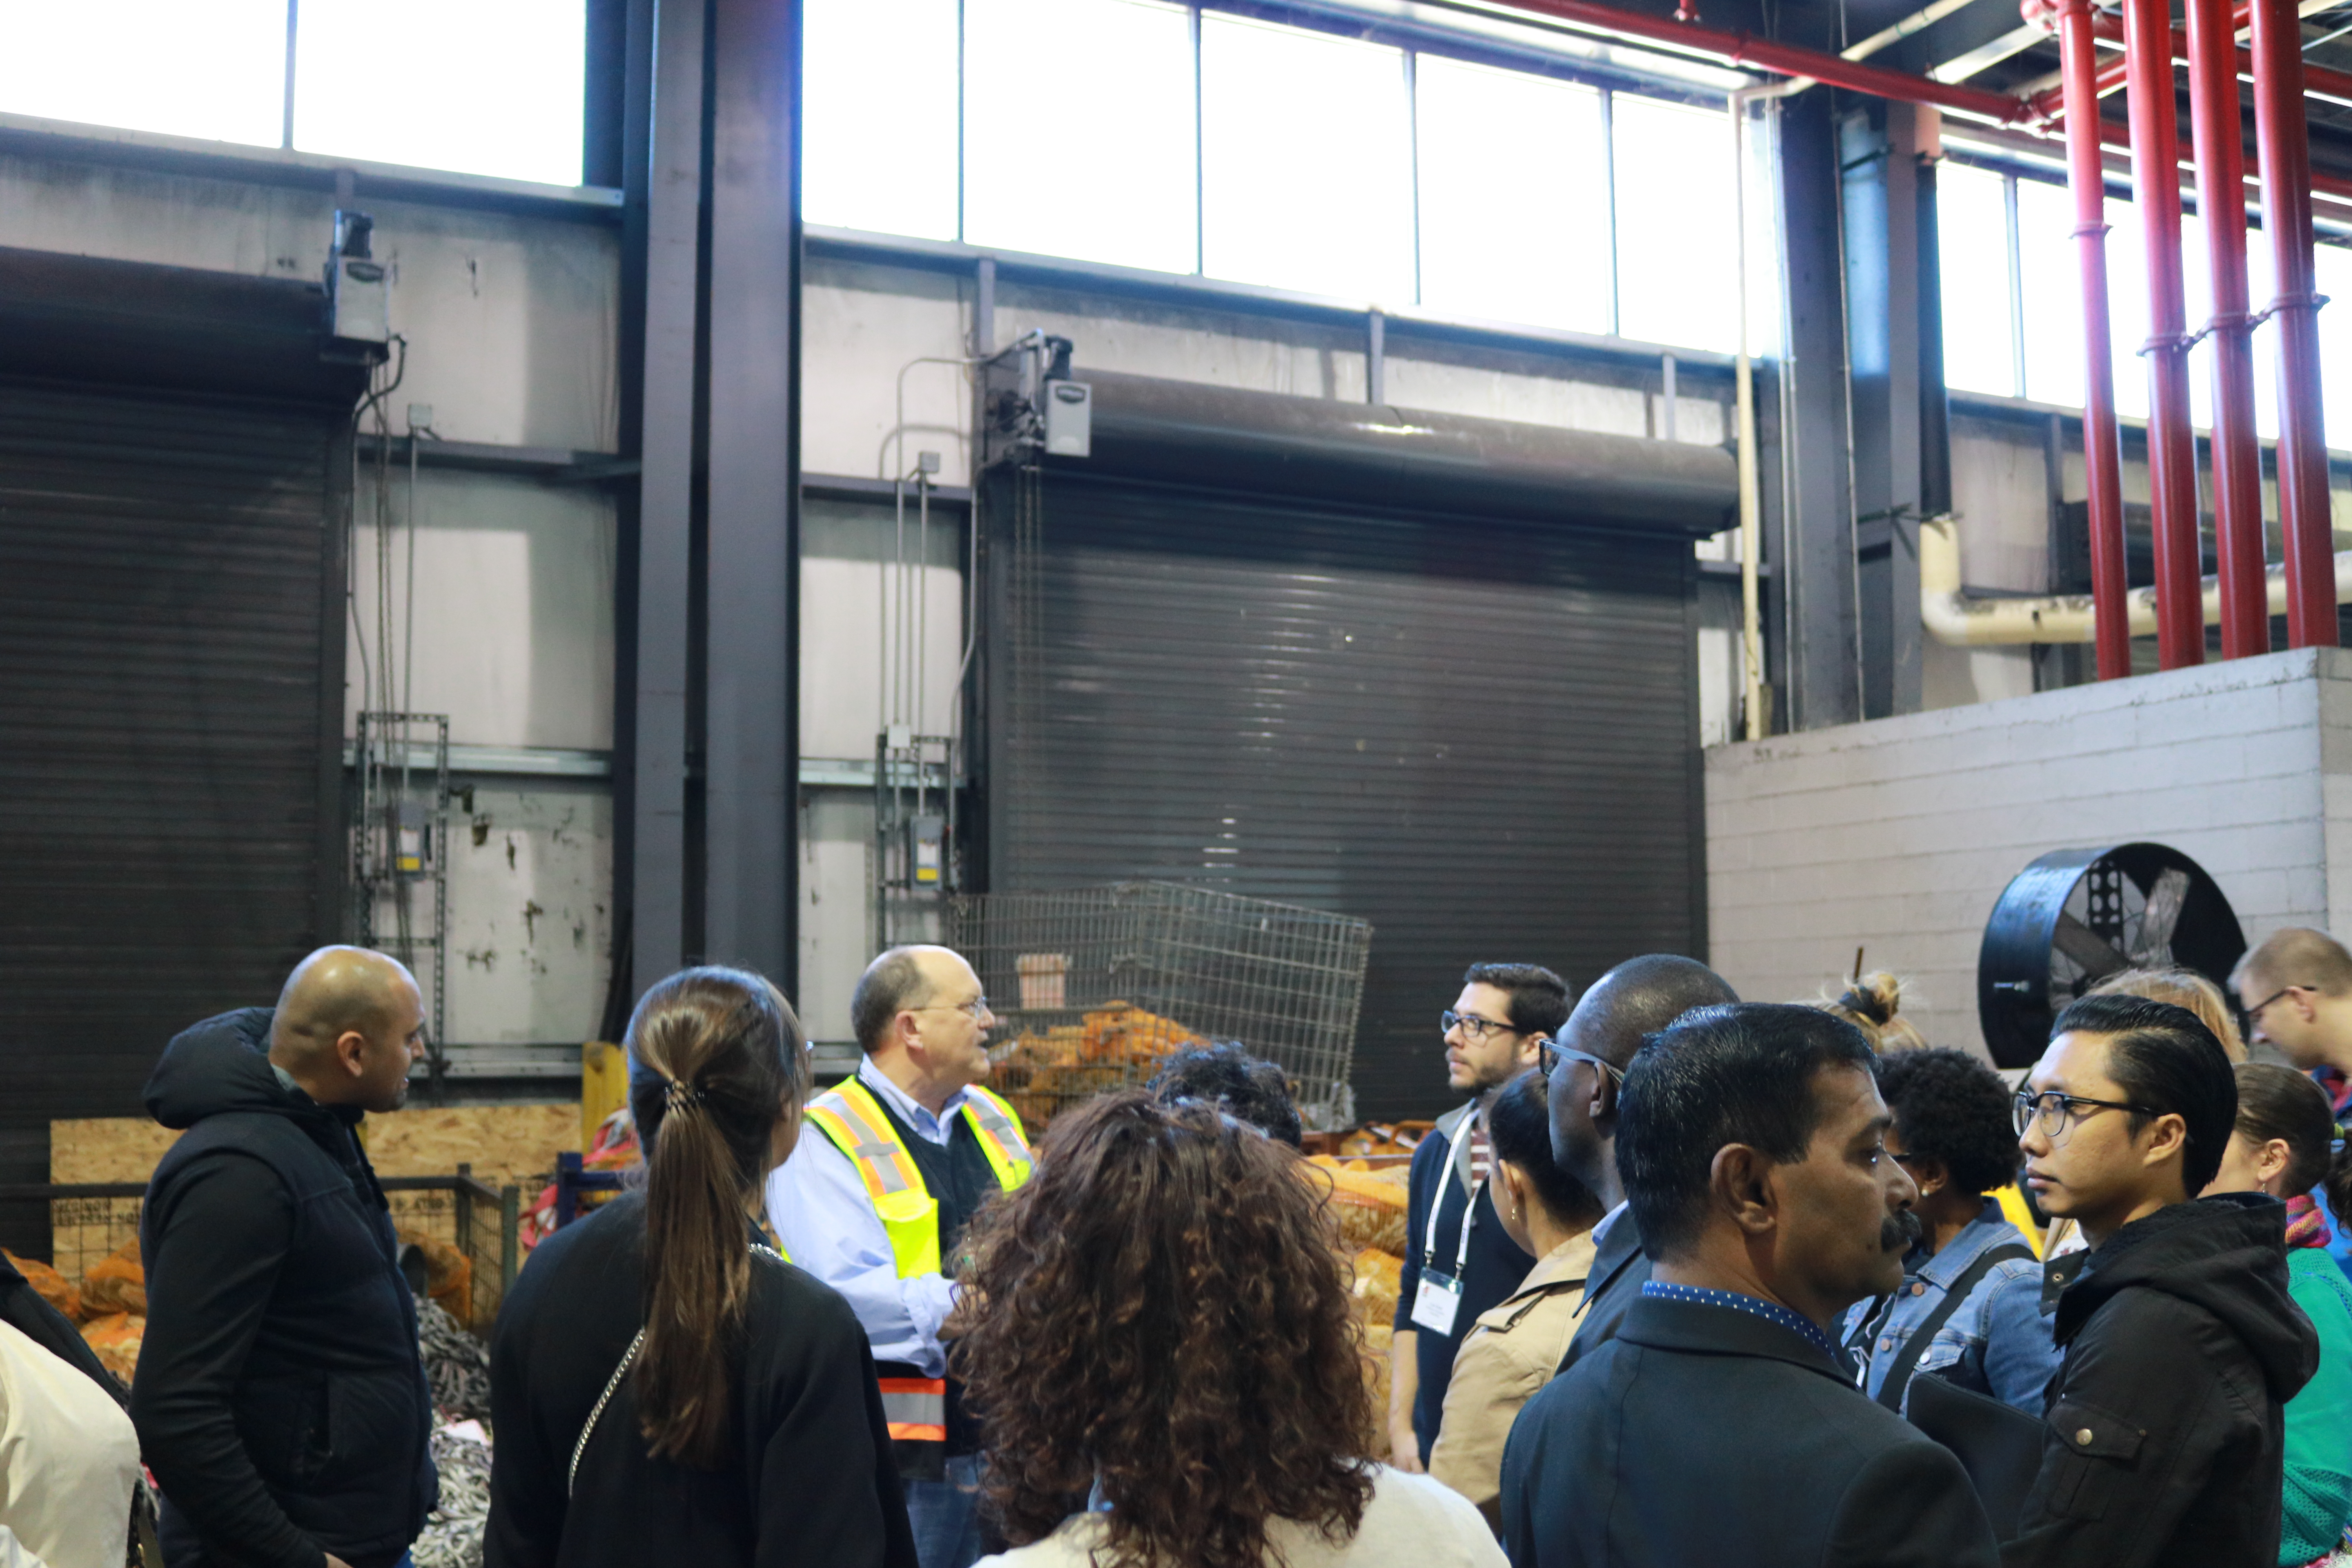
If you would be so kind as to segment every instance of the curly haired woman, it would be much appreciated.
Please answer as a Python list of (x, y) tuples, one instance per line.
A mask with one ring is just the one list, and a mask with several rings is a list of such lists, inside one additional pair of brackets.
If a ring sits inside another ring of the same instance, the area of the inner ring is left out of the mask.
[(1374, 1418), (1348, 1289), (1316, 1189), (1296, 1176), (1297, 1153), (1213, 1108), (1161, 1105), (1135, 1091), (1107, 1095), (1058, 1117), (1043, 1142), (1036, 1177), (975, 1220), (964, 1289), (979, 1307), (951, 1357), (983, 1429), (989, 1499), (1016, 1549), (985, 1563), (1007, 1568), (1499, 1568), (1505, 1560), (1475, 1508), (1437, 1482), (1361, 1460)]

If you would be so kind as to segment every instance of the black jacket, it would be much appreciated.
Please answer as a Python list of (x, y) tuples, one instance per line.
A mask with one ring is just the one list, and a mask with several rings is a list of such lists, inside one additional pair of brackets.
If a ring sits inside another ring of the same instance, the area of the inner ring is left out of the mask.
[(1507, 1445), (1501, 1479), (1505, 1542), (1514, 1568), (1687, 1568), (1717, 1563), (1759, 1568), (1993, 1568), (1998, 1548), (1965, 1473), (1952, 1455), (1855, 1389), (1844, 1370), (1795, 1331), (1730, 1308), (1644, 1297), (1630, 1305), (1615, 1335), (1537, 1394), (1521, 1413)]
[(2284, 1250), (2284, 1205), (2258, 1194), (2232, 1194), (2171, 1206), (2124, 1226), (2095, 1251), (2053, 1261), (2047, 1272), (2057, 1295), (2054, 1336), (2066, 1353), (2052, 1385), (2040, 1474), (2025, 1505), (2019, 1539), (2004, 1545), (2003, 1563), (2016, 1568), (2095, 1563), (2104, 1568), (2196, 1564), (2200, 1568), (2273, 1568), (2280, 1534), (2284, 1405), (2316, 1371), (2320, 1351), (2314, 1330), (2290, 1298)]
[[(1433, 1448), (1454, 1356), (1480, 1316), (1515, 1293), (1537, 1261), (1509, 1238), (1494, 1206), (1491, 1182), (1477, 1188), (1475, 1209), (1468, 1203), (1453, 1139), (1469, 1137), (1471, 1112), (1440, 1120), (1437, 1129), (1416, 1146), (1409, 1172), (1408, 1239), (1393, 1328), (1415, 1331), (1418, 1380), (1413, 1422), (1424, 1461)], [(1440, 1335), (1413, 1322), (1412, 1314), (1426, 1251), (1433, 1269), (1449, 1277), (1454, 1274), (1465, 1215), (1471, 1226), (1470, 1240), (1452, 1333)]]
[(1555, 1374), (1565, 1373), (1577, 1362), (1614, 1337), (1630, 1305), (1641, 1296), (1642, 1287), (1652, 1278), (1652, 1265), (1642, 1246), (1640, 1234), (1630, 1208), (1624, 1208), (1608, 1222), (1585, 1285), (1573, 1335)]
[(353, 1132), (357, 1113), (321, 1106), (279, 1082), (267, 1058), (270, 1012), (250, 1008), (201, 1022), (170, 1042), (146, 1089), (146, 1105), (160, 1123), (187, 1130), (151, 1178), (141, 1225), (150, 1310), (130, 1409), (164, 1500), (163, 1545), (174, 1568), (216, 1563), (316, 1568), (328, 1551), (360, 1568), (395, 1562), (418, 1534), (437, 1493), (429, 1451), (431, 1397), (418, 1352), (415, 1300), (396, 1265), (396, 1240), (385, 1200)]
[(541, 1244), (502, 1305), (491, 1355), (494, 1460), (485, 1568), (640, 1568), (670, 1563), (703, 1568), (917, 1568), (912, 1537), (866, 1333), (841, 1296), (798, 1268), (755, 1253), (744, 1347), (733, 1402), (734, 1457), (712, 1472), (651, 1457), (639, 1432), (634, 1376), (623, 1379), (583, 1452), (576, 1485), (567, 1484), (572, 1453), (591, 1413), (643, 1322), (645, 1199), (629, 1193)]

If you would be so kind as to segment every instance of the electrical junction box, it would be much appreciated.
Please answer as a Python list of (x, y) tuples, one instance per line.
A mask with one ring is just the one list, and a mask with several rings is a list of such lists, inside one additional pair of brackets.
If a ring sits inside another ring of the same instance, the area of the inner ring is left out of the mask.
[(364, 213), (339, 210), (335, 216), (334, 235), (326, 278), (328, 336), (345, 351), (358, 349), (366, 359), (380, 360), (391, 336), (388, 317), (389, 278), (386, 267), (371, 258), (373, 218)]
[(1082, 458), (1091, 457), (1091, 387), (1087, 384), (1066, 380), (1053, 380), (1045, 383), (1045, 450), (1048, 455)]
[(910, 818), (908, 825), (908, 859), (913, 885), (918, 888), (939, 888), (943, 884), (945, 822), (943, 816), (932, 814), (919, 814)]

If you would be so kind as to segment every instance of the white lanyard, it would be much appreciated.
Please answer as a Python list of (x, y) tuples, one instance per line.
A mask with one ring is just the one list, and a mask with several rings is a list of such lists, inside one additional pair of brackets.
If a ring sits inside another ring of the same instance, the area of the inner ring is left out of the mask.
[(1463, 1292), (1463, 1281), (1476, 1204), (1486, 1184), (1484, 1177), (1471, 1183), (1459, 1230), (1454, 1271), (1451, 1277), (1437, 1274), (1433, 1269), (1435, 1229), (1443, 1209), (1444, 1187), (1433, 1203), (1425, 1234), (1421, 1273), (1410, 1318), (1416, 1328), (1452, 1337)]

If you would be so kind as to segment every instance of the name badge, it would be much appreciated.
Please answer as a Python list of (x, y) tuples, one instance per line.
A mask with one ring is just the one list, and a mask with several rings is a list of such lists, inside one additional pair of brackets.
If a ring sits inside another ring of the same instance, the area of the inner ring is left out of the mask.
[(1460, 1280), (1442, 1274), (1424, 1270), (1420, 1277), (1411, 1317), (1415, 1326), (1443, 1336), (1452, 1336), (1461, 1300), (1463, 1287)]

